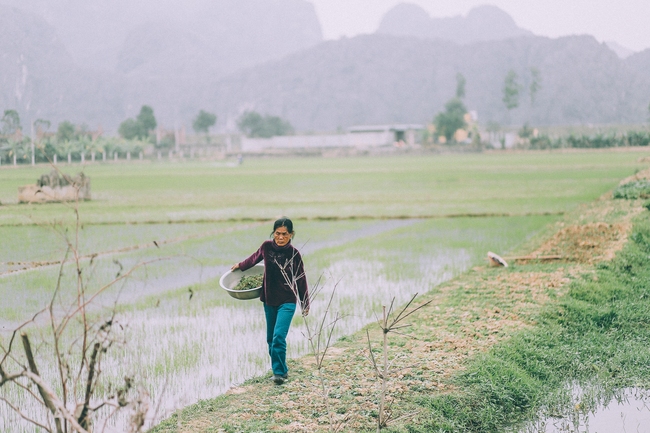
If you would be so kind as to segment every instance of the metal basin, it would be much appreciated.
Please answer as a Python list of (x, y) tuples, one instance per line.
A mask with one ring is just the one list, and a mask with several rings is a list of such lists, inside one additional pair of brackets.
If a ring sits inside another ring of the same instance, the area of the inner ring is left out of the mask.
[(229, 271), (222, 275), (219, 282), (220, 285), (231, 297), (242, 300), (246, 300), (259, 298), (262, 290), (261, 286), (256, 288), (245, 290), (234, 290), (234, 288), (244, 276), (260, 275), (264, 273), (264, 265), (260, 263), (245, 271), (236, 270), (234, 271)]

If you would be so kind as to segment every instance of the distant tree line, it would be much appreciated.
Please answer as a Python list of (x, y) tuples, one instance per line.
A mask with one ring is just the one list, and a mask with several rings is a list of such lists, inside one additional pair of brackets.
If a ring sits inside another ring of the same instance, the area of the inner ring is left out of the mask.
[(119, 127), (118, 132), (120, 136), (128, 140), (138, 139), (139, 140), (145, 140), (149, 138), (152, 131), (156, 128), (157, 124), (153, 110), (150, 106), (144, 105), (135, 119), (130, 118), (122, 122)]
[[(631, 131), (624, 133), (616, 133), (588, 135), (573, 135), (553, 137), (546, 135), (535, 136), (531, 127), (526, 123), (519, 132), (519, 136), (522, 140), (519, 146), (531, 149), (582, 148), (601, 148), (650, 146), (650, 131)], [(432, 138), (439, 139), (447, 143), (453, 143), (458, 129), (471, 129), (466, 120), (467, 109), (463, 101), (465, 96), (466, 78), (459, 72), (456, 76), (456, 89), (455, 96), (446, 103), (443, 111), (439, 112), (433, 119), (433, 125), (435, 129), (435, 137), (425, 136), (425, 141), (433, 142)], [(542, 88), (542, 78), (539, 68), (531, 67), (526, 75), (527, 86), (521, 85), (519, 75), (513, 70), (509, 70), (504, 79), (502, 90), (502, 101), (509, 117), (511, 111), (520, 106), (522, 93), (528, 93), (530, 107), (535, 105), (538, 94)], [(493, 134), (499, 131), (500, 127), (494, 122), (487, 122), (487, 133)], [(481, 141), (477, 131), (469, 131), (473, 141)], [(502, 140), (502, 148), (506, 142)], [(650, 116), (650, 104), (648, 110)]]
[(115, 137), (105, 137), (101, 135), (101, 131), (90, 131), (86, 125), (75, 125), (71, 122), (65, 121), (59, 123), (56, 131), (48, 131), (51, 125), (49, 121), (39, 119), (34, 122), (33, 138), (22, 133), (20, 118), (16, 110), (5, 110), (2, 121), (2, 133), (0, 137), (0, 164), (19, 164), (62, 161), (68, 162), (99, 158), (105, 159), (116, 156), (122, 158), (128, 155), (138, 155), (152, 141), (137, 135), (133, 138)]
[[(51, 123), (43, 119), (36, 120), (33, 125), (33, 137), (23, 134), (19, 113), (14, 110), (6, 110), (0, 121), (0, 164), (24, 164), (31, 163), (77, 161), (137, 157), (149, 146), (159, 150), (172, 148), (175, 144), (174, 134), (167, 133), (156, 138), (155, 130), (158, 124), (153, 109), (147, 105), (143, 105), (138, 115), (125, 120), (120, 124), (117, 137), (106, 137), (99, 131), (92, 131), (85, 125), (76, 125), (69, 121), (64, 121), (58, 124), (56, 131), (50, 131)], [(238, 120), (237, 124), (241, 132), (250, 137), (268, 138), (273, 136), (293, 134), (294, 130), (289, 122), (277, 116), (263, 115), (254, 111), (246, 111)], [(217, 123), (217, 115), (200, 109), (191, 126), (197, 135), (204, 135), (206, 142), (210, 143), (210, 129)]]
[(243, 133), (252, 138), (270, 138), (274, 136), (281, 136), (293, 134), (294, 130), (289, 122), (277, 116), (267, 115), (262, 115), (255, 111), (247, 111), (242, 114), (237, 123), (239, 129)]
[(531, 149), (549, 149), (572, 148), (603, 148), (628, 147), (645, 147), (650, 146), (650, 131), (629, 131), (624, 133), (616, 133), (588, 135), (572, 135), (556, 137), (552, 137), (547, 135), (532, 136), (528, 138), (528, 143), (527, 147)]
[[(0, 164), (16, 164), (93, 160), (97, 158), (105, 159), (136, 157), (148, 147), (153, 146), (160, 149), (173, 147), (175, 143), (174, 135), (166, 134), (157, 140), (154, 132), (157, 124), (153, 109), (145, 104), (136, 117), (127, 119), (120, 124), (117, 137), (106, 137), (99, 131), (92, 131), (85, 125), (76, 125), (69, 121), (59, 123), (56, 131), (50, 131), (51, 122), (40, 119), (33, 122), (33, 138), (23, 133), (19, 114), (14, 110), (5, 110), (1, 119), (0, 138)], [(193, 127), (197, 134), (209, 135), (209, 129), (216, 124), (216, 115), (201, 110), (194, 120)]]
[(433, 121), (438, 136), (445, 137), (446, 142), (451, 142), (457, 130), (467, 127), (465, 117), (467, 110), (462, 100), (465, 95), (466, 79), (462, 74), (458, 73), (456, 77), (457, 83), (455, 97), (449, 100), (445, 105), (445, 110), (437, 114)]
[(5, 164), (20, 164), (52, 162), (67, 162), (113, 158), (117, 156), (121, 159), (131, 155), (136, 157), (151, 143), (143, 140), (127, 140), (120, 137), (111, 137), (95, 136), (82, 126), (76, 126), (68, 122), (61, 122), (58, 133), (46, 134), (39, 138), (35, 138), (33, 148), (30, 137), (25, 137), (21, 140), (5, 140), (0, 147), (0, 163)]
[[(444, 110), (435, 115), (433, 122), (437, 137), (445, 137), (445, 142), (449, 143), (453, 142), (456, 131), (468, 127), (465, 117), (468, 111), (463, 101), (466, 93), (466, 79), (461, 73), (457, 73), (456, 78), (456, 92), (455, 97), (451, 98), (445, 105)], [(510, 112), (520, 106), (522, 92), (526, 89), (519, 81), (519, 76), (515, 71), (511, 69), (507, 73), (504, 79), (502, 91), (502, 101), (508, 114), (508, 118), (510, 118)], [(535, 67), (531, 67), (528, 72), (527, 77), (528, 84), (527, 89), (531, 107), (535, 105), (537, 96), (542, 87), (542, 79), (540, 70)]]

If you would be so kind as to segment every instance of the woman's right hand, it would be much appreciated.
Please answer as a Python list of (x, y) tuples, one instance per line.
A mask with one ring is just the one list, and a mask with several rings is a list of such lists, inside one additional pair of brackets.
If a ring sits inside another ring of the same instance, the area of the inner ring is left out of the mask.
[(231, 271), (235, 271), (235, 270), (239, 269), (239, 263), (234, 264), (231, 268)]

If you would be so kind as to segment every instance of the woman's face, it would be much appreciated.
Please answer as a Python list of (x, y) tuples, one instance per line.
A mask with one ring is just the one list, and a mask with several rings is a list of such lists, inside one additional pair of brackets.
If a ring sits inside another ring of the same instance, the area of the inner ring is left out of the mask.
[(286, 227), (279, 227), (274, 231), (273, 235), (275, 243), (279, 246), (283, 246), (287, 244), (288, 244), (291, 239), (292, 235), (288, 230)]

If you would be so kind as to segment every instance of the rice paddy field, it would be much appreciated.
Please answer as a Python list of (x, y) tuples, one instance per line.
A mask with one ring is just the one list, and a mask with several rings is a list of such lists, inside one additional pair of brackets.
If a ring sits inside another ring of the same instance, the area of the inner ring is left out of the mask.
[[(260, 301), (238, 301), (219, 288), (218, 279), (231, 265), (253, 253), (270, 234), (273, 220), (285, 214), (294, 220), (296, 236), (293, 242), (302, 252), (310, 284), (322, 286), (321, 297), (314, 302), (309, 320), (317, 321), (331, 291), (337, 290), (332, 309), (343, 315), (337, 325), (335, 339), (351, 333), (373, 320), (384, 305), (394, 300), (400, 305), (417, 293), (423, 293), (482, 262), (489, 250), (505, 256), (516, 254), (564, 213), (590, 202), (614, 188), (620, 180), (647, 166), (648, 151), (588, 151), (565, 153), (497, 153), (338, 158), (296, 158), (286, 157), (247, 159), (240, 165), (228, 162), (144, 163), (60, 166), (61, 171), (72, 175), (81, 170), (91, 179), (93, 200), (77, 204), (17, 204), (17, 187), (35, 182), (50, 166), (0, 168), (0, 340), (5, 348), (12, 331), (48, 305), (61, 276), (60, 305), (73, 302), (77, 294), (77, 275), (70, 248), (77, 253), (86, 289), (91, 294), (109, 285), (91, 304), (90, 313), (97, 320), (115, 316), (124, 344), (116, 345), (104, 361), (103, 380), (108, 384), (130, 375), (159, 403), (159, 410), (146, 421), (150, 424), (179, 408), (222, 393), (232, 386), (269, 370), (263, 311)], [(289, 337), (289, 355), (295, 357), (308, 351), (303, 320), (296, 315)], [(0, 404), (0, 431), (21, 432), (40, 431), (16, 417), (7, 406)], [(37, 419), (43, 408), (27, 403), (27, 397), (5, 385), (0, 393)], [(54, 380), (55, 372), (50, 346), (39, 345), (41, 375)], [(34, 335), (46, 335), (48, 321), (38, 318), (27, 327)], [(106, 431), (121, 431), (119, 418), (109, 425)]]

